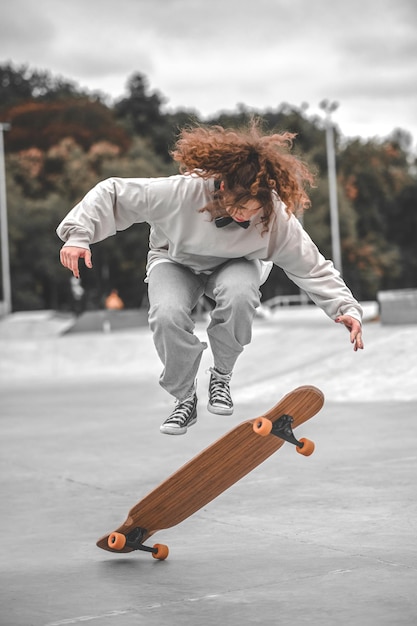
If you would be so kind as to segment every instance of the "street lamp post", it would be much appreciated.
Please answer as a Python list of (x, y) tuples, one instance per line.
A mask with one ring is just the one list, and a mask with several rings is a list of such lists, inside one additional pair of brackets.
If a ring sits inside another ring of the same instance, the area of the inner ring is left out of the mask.
[(338, 208), (337, 189), (336, 164), (334, 140), (334, 133), (331, 115), (339, 106), (337, 102), (331, 102), (324, 100), (319, 104), (320, 108), (324, 110), (326, 114), (325, 120), (326, 136), (326, 147), (328, 171), (329, 196), (330, 208), (330, 218), (333, 262), (336, 268), (342, 274), (342, 263), (340, 237)]
[(7, 315), (11, 313), (12, 308), (11, 301), (11, 282), (10, 275), (9, 252), (8, 225), (7, 212), (6, 189), (4, 150), (4, 142), (3, 133), (11, 128), (9, 123), (0, 123), (0, 220), (1, 242), (2, 286), (3, 284), (3, 300), (4, 306), (3, 313)]

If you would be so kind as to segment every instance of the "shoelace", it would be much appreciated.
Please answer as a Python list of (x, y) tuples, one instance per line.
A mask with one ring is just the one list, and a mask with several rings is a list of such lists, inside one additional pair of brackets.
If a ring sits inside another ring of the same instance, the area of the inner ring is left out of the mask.
[(177, 400), (177, 405), (174, 410), (165, 423), (173, 423), (181, 426), (186, 423), (192, 412), (194, 405), (195, 398), (194, 395), (189, 398), (181, 402)]
[(231, 374), (222, 374), (218, 372), (213, 368), (209, 368), (209, 372), (211, 372), (210, 389), (210, 403), (219, 402), (225, 404), (229, 406), (232, 405), (232, 400), (230, 392), (229, 383), (231, 379)]

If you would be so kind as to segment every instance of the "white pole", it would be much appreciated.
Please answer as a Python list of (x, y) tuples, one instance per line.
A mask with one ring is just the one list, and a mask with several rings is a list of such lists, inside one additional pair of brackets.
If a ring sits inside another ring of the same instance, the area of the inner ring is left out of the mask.
[(338, 209), (337, 186), (336, 164), (334, 138), (333, 126), (331, 118), (331, 113), (337, 109), (339, 103), (335, 102), (329, 103), (329, 101), (325, 100), (320, 103), (320, 107), (325, 111), (326, 115), (325, 121), (326, 129), (326, 145), (328, 172), (329, 195), (330, 209), (330, 218), (333, 262), (336, 268), (342, 274), (342, 263)]
[(4, 123), (0, 123), (0, 220), (1, 242), (2, 286), (3, 284), (3, 299), (4, 307), (3, 312), (6, 316), (12, 312), (11, 296), (11, 282), (10, 275), (9, 252), (8, 222), (7, 215), (6, 186), (3, 132), (10, 129), (10, 124)]

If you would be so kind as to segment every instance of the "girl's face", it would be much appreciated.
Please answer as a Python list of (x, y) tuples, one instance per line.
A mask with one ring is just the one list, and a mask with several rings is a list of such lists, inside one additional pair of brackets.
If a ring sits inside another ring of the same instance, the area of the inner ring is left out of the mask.
[(251, 199), (246, 202), (236, 206), (226, 206), (226, 211), (235, 221), (239, 222), (243, 222), (249, 220), (259, 213), (262, 209), (262, 207), (257, 199)]

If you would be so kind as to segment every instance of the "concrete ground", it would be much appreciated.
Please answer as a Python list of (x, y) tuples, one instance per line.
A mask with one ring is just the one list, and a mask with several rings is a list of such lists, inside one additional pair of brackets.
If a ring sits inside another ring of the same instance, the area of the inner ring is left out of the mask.
[[(0, 323), (1, 516), (0, 589), (0, 625), (5, 626), (60, 626), (86, 623), (99, 626), (233, 625), (410, 626), (417, 623), (417, 489), (417, 325), (387, 326), (369, 320), (364, 327), (365, 351), (353, 354), (345, 329), (332, 323), (318, 309), (293, 307), (256, 321), (253, 341), (239, 361), (232, 382), (236, 411), (232, 417), (213, 416), (206, 411), (207, 368), (212, 363), (206, 350), (199, 378), (199, 422), (183, 437), (162, 436), (158, 426), (171, 409), (171, 400), (158, 386), (159, 365), (149, 332), (145, 327), (120, 332), (59, 334), (69, 321), (46, 315), (12, 316)], [(260, 415), (288, 391), (302, 384), (314, 384), (323, 390), (327, 399), (321, 412), (296, 432), (315, 440), (317, 450), (309, 459), (301, 456), (288, 444), (234, 487), (177, 527), (156, 534), (155, 540), (170, 545), (170, 558), (160, 563), (145, 553), (114, 555), (96, 548), (96, 539), (120, 525), (132, 505), (186, 461), (240, 421)], [(204, 338), (204, 322), (197, 323), (197, 333)]]

